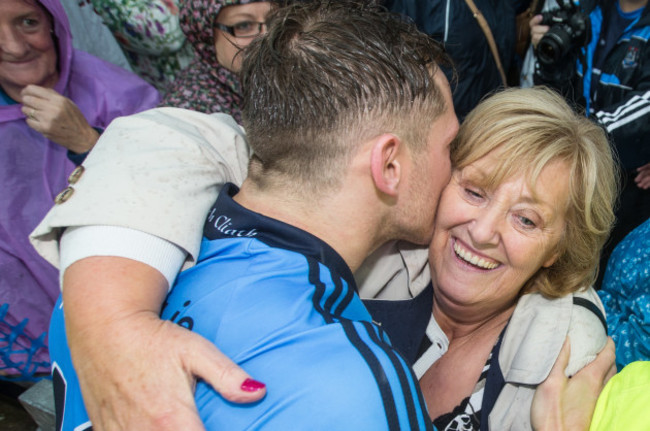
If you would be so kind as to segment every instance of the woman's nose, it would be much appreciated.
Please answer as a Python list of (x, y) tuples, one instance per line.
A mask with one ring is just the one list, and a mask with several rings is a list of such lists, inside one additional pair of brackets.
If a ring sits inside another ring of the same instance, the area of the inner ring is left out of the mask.
[(498, 241), (500, 226), (504, 216), (496, 208), (488, 206), (486, 207), (477, 209), (469, 226), (469, 235), (476, 244), (494, 244)]
[(29, 45), (23, 36), (13, 29), (2, 26), (0, 26), (0, 49), (2, 52), (3, 56), (2, 60), (11, 60), (11, 58), (6, 58), (6, 54), (19, 60), (29, 49)]

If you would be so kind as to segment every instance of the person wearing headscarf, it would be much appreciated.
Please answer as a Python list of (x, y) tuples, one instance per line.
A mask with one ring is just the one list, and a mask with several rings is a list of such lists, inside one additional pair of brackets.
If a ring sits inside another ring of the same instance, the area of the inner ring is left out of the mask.
[(161, 105), (188, 109), (206, 113), (222, 112), (233, 116), (237, 122), (241, 124), (241, 87), (237, 75), (241, 61), (240, 51), (256, 36), (266, 30), (263, 23), (274, 2), (250, 0), (180, 0), (179, 4), (181, 28), (196, 54), (195, 58), (189, 66), (180, 72), (167, 89)]
[(92, 7), (112, 32), (127, 58), (132, 70), (148, 82), (155, 86), (162, 92), (183, 68), (187, 67), (194, 57), (194, 53), (191, 46), (186, 40), (180, 26), (179, 19), (178, 0), (91, 0)]
[[(135, 113), (155, 106), (159, 100), (158, 91), (130, 72), (73, 48), (69, 23), (59, 0), (1, 0), (0, 5), (0, 169), (0, 296), (0, 341), (0, 375), (26, 380), (36, 373), (49, 372), (49, 362), (45, 336), (53, 306), (59, 293), (57, 270), (38, 255), (29, 242), (28, 235), (55, 202), (71, 198), (75, 186), (66, 187), (75, 166), (71, 159), (91, 149), (102, 131), (114, 118)], [(77, 170), (70, 183), (78, 179), (81, 170)]]

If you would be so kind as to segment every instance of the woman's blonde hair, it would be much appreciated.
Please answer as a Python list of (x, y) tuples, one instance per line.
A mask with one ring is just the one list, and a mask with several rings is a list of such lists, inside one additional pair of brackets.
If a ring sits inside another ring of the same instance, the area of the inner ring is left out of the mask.
[(521, 293), (536, 291), (550, 297), (559, 297), (591, 285), (596, 278), (601, 248), (606, 241), (614, 221), (614, 208), (618, 190), (618, 173), (613, 153), (604, 130), (592, 121), (576, 113), (560, 95), (544, 87), (525, 89), (509, 89), (495, 94), (482, 101), (466, 118), (453, 145), (451, 158), (453, 167), (459, 170), (497, 149), (500, 156), (484, 186), (489, 189), (512, 177), (525, 173), (533, 191), (536, 180), (543, 168), (553, 162), (562, 161), (568, 166), (569, 194), (565, 230), (555, 251), (558, 257), (551, 267), (539, 269), (525, 284)]

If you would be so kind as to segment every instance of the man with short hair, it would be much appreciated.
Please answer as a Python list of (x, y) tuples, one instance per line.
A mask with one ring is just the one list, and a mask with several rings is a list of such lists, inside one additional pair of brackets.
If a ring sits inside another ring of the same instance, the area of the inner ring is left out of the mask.
[[(266, 398), (256, 404), (234, 404), (223, 399), (209, 384), (199, 381), (195, 395), (201, 419), (208, 429), (336, 429), (341, 430), (432, 429), (417, 381), (407, 361), (392, 347), (382, 328), (375, 323), (359, 299), (352, 274), (370, 253), (389, 240), (403, 239), (426, 246), (431, 239), (438, 197), (450, 178), (449, 147), (458, 129), (448, 84), (437, 64), (447, 60), (439, 46), (404, 20), (397, 19), (377, 8), (334, 2), (314, 2), (283, 9), (270, 19), (268, 34), (251, 45), (243, 62), (244, 124), (253, 153), (248, 174), (240, 189), (230, 183), (221, 192), (208, 217), (197, 265), (181, 274), (166, 301), (162, 316), (207, 338), (252, 373), (263, 375), (268, 388)], [(57, 350), (63, 337), (62, 309), (58, 307), (52, 323), (53, 355), (57, 365), (55, 385), (67, 400), (61, 414), (65, 429), (89, 426), (67, 352)]]

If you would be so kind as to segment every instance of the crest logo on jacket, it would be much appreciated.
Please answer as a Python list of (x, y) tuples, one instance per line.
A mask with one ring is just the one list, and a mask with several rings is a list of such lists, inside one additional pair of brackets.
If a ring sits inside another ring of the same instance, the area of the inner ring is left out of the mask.
[(639, 47), (630, 46), (627, 50), (626, 54), (622, 62), (623, 68), (631, 68), (636, 67), (638, 63), (639, 51)]

